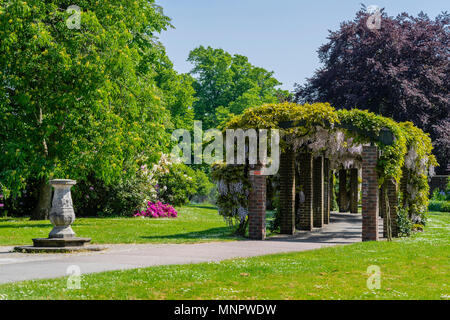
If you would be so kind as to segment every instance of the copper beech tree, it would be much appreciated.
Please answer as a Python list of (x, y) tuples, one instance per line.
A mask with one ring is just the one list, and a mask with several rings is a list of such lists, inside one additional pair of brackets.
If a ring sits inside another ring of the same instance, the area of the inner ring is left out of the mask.
[(337, 108), (361, 108), (390, 117), (397, 121), (411, 121), (430, 135), (434, 142), (436, 156), (440, 165), (440, 173), (448, 169), (448, 160), (450, 156), (450, 133), (449, 104), (450, 71), (449, 56), (449, 14), (444, 12), (433, 20), (421, 12), (417, 17), (403, 13), (395, 17), (388, 16), (382, 9), (379, 28), (370, 28), (368, 21), (371, 15), (364, 8), (356, 14), (355, 20), (342, 23), (338, 31), (330, 31), (327, 43), (321, 46), (318, 51), (319, 57), (323, 65), (304, 85), (297, 85), (295, 98), (297, 102), (329, 102)]

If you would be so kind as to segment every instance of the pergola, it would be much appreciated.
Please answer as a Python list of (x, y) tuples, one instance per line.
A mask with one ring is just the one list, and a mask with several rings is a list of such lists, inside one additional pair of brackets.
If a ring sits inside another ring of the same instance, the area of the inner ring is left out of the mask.
[[(279, 173), (279, 201), (280, 233), (290, 235), (295, 233), (296, 229), (310, 231), (330, 223), (330, 215), (333, 193), (333, 174), (336, 170), (339, 175), (339, 211), (358, 213), (359, 176), (362, 176), (362, 241), (379, 241), (379, 217), (383, 218), (383, 237), (394, 237), (398, 235), (397, 217), (399, 191), (403, 194), (402, 205), (406, 206), (407, 196), (408, 172), (412, 171), (405, 168), (404, 159), (409, 156), (408, 149), (414, 150), (417, 138), (405, 138), (403, 126), (389, 119), (356, 109), (344, 114), (338, 112), (327, 104), (321, 104), (300, 106), (289, 103), (256, 108), (229, 122), (230, 128), (269, 128), (282, 130), (283, 134)], [(250, 165), (248, 207), (249, 237), (255, 240), (264, 240), (266, 236), (266, 206), (267, 176), (260, 175), (262, 164)], [(341, 136), (346, 147), (343, 161), (335, 136)], [(303, 193), (302, 201), (296, 201), (296, 194), (299, 187)], [(400, 171), (401, 178), (394, 178), (394, 173)], [(349, 178), (350, 192), (345, 190)], [(426, 165), (433, 162), (427, 158)], [(418, 161), (417, 154), (413, 161)], [(363, 124), (365, 118), (370, 119)], [(347, 145), (354, 143), (353, 147)]]
[[(281, 215), (280, 230), (281, 234), (294, 234), (296, 229), (311, 231), (315, 228), (321, 228), (325, 225), (330, 223), (330, 213), (331, 209), (333, 181), (331, 177), (330, 159), (323, 155), (313, 156), (312, 152), (305, 151), (297, 154), (291, 148), (281, 153), (280, 160), (280, 201)], [(384, 216), (385, 206), (379, 207), (379, 198), (378, 175), (376, 169), (378, 157), (378, 148), (372, 144), (363, 146), (362, 160), (362, 241), (375, 241), (379, 240), (378, 215)], [(249, 196), (249, 230), (250, 238), (256, 240), (265, 240), (266, 194), (266, 177), (252, 173), (250, 178), (252, 189)], [(358, 213), (358, 168), (339, 169), (339, 211), (345, 213), (346, 209), (344, 205), (347, 201), (346, 178), (350, 177), (350, 212)], [(396, 228), (395, 223), (397, 203), (397, 190), (396, 185), (392, 183), (387, 183), (389, 198), (389, 204), (393, 233)], [(295, 193), (296, 185), (301, 185), (304, 193), (304, 200), (298, 207), (300, 219), (297, 225), (295, 217), (296, 209)], [(373, 138), (391, 145), (395, 136), (386, 128), (381, 135)], [(303, 124), (292, 121), (280, 123), (280, 128), (292, 128)], [(259, 172), (262, 166), (254, 165), (253, 172)], [(358, 132), (356, 128), (343, 125), (346, 129)], [(299, 169), (296, 173), (296, 162), (299, 162)]]

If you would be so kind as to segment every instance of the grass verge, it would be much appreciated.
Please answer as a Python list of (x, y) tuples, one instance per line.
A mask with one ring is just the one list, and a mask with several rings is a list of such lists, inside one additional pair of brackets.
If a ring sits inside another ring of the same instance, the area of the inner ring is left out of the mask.
[[(92, 237), (92, 244), (137, 243), (185, 243), (232, 240), (237, 238), (231, 236), (233, 230), (227, 226), (222, 217), (218, 215), (216, 207), (207, 205), (194, 205), (178, 208), (179, 217), (175, 219), (121, 218), (84, 218), (76, 219), (73, 228), (78, 237)], [(31, 221), (27, 218), (0, 218), (0, 246), (32, 244), (31, 238), (46, 238), (52, 228), (50, 221)]]
[[(367, 242), (296, 253), (271, 255), (245, 259), (236, 259), (216, 263), (164, 266), (122, 271), (114, 271), (82, 276), (82, 290), (67, 290), (67, 278), (21, 282), (12, 284), (0, 285), (0, 294), (6, 295), (10, 299), (448, 299), (450, 295), (450, 286), (449, 266), (450, 257), (449, 244), (450, 215), (443, 213), (432, 213), (425, 232), (416, 234), (409, 238), (397, 239), (392, 242)], [(381, 268), (381, 289), (371, 291), (367, 286), (368, 275), (367, 268), (373, 264)]]

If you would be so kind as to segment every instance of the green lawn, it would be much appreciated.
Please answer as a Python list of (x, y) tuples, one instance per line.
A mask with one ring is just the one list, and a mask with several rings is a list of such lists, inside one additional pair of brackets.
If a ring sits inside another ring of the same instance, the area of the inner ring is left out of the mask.
[[(92, 243), (99, 244), (128, 243), (184, 243), (229, 240), (237, 239), (231, 236), (232, 231), (218, 214), (215, 207), (206, 205), (178, 207), (179, 217), (175, 219), (121, 218), (84, 218), (76, 219), (73, 228), (78, 237), (92, 237)], [(26, 218), (0, 218), (0, 246), (26, 244), (32, 244), (31, 238), (47, 237), (52, 228), (50, 221), (31, 221)]]
[[(398, 239), (392, 242), (367, 242), (297, 253), (271, 255), (245, 259), (237, 259), (216, 263), (210, 263), (176, 266), (164, 266), (132, 270), (107, 272), (82, 276), (82, 290), (66, 290), (67, 278), (23, 282), (14, 284), (0, 285), (0, 294), (6, 294), (9, 299), (448, 299), (450, 295), (450, 215), (443, 213), (433, 213), (424, 233), (420, 233), (406, 239)], [(374, 264), (381, 268), (381, 290), (369, 290), (366, 285), (367, 278), (366, 269)]]

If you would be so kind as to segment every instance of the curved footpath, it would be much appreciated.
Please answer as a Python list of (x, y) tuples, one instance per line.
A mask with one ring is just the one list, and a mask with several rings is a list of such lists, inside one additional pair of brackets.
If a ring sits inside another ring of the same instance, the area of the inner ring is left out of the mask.
[(79, 267), (82, 274), (92, 273), (113, 270), (130, 269), (162, 265), (213, 262), (229, 259), (257, 256), (277, 253), (294, 252), (316, 249), (328, 246), (348, 244), (361, 241), (361, 215), (351, 214), (340, 214), (332, 213), (331, 218), (331, 223), (322, 229), (311, 232), (299, 232), (294, 236), (280, 236), (272, 237), (265, 241), (239, 241), (187, 244), (129, 244), (107, 245), (108, 249), (104, 251), (98, 252), (63, 254), (33, 254), (11, 253), (12, 247), (0, 247), (0, 283), (4, 283), (35, 279), (52, 278), (67, 276), (66, 272), (69, 266), (75, 265)]

